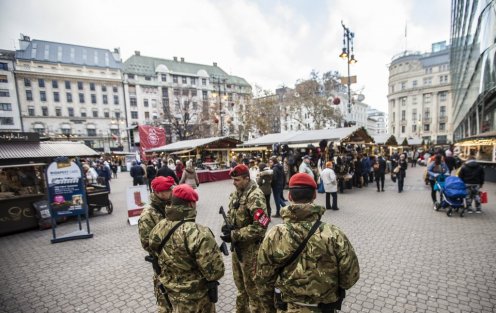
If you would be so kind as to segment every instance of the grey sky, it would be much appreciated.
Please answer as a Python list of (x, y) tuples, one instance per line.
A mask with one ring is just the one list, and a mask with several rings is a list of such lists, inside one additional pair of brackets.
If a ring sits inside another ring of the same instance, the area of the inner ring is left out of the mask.
[[(355, 34), (355, 54), (359, 62), (351, 67), (351, 75), (358, 75), (358, 84), (351, 86), (355, 89), (364, 88), (365, 102), (387, 112), (387, 66), (392, 56), (404, 50), (406, 45), (408, 50), (429, 51), (431, 43), (449, 39), (450, 19), (450, 0), (318, 0), (314, 1), (294, 0), (280, 1), (258, 0), (208, 0), (162, 1), (147, 0), (133, 1), (87, 0), (83, 1), (41, 0), (0, 0), (0, 49), (11, 49), (18, 48), (17, 38), (22, 33), (36, 39), (112, 49), (120, 46), (123, 61), (138, 50), (144, 55), (164, 58), (183, 57), (189, 62), (210, 64), (216, 62), (229, 73), (243, 77), (251, 83), (272, 90), (282, 85), (293, 86), (298, 78), (307, 78), (312, 68), (318, 71), (337, 70), (346, 76), (346, 62), (338, 58), (342, 45), (342, 34), (341, 19)], [(405, 24), (407, 28), (408, 41), (405, 41)]]

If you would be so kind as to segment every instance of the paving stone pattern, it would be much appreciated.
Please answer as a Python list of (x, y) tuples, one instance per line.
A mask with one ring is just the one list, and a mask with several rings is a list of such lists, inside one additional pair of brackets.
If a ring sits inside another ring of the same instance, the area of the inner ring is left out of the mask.
[[(455, 214), (449, 219), (444, 211), (437, 212), (432, 209), (429, 187), (421, 181), (423, 167), (408, 169), (403, 193), (398, 193), (396, 185), (387, 177), (386, 192), (377, 193), (374, 185), (360, 189), (347, 190), (338, 196), (339, 211), (327, 211), (323, 217), (324, 221), (336, 224), (345, 232), (355, 247), (360, 260), (361, 278), (349, 292), (343, 306), (342, 312), (417, 312), (421, 313), (496, 312), (496, 184), (487, 183), (485, 187), (489, 195), (489, 203), (483, 207), (483, 214), (468, 214), (462, 219)], [(120, 173), (118, 179), (112, 181), (113, 214), (100, 213), (90, 219), (90, 226), (95, 238), (50, 244), (51, 231), (29, 231), (0, 238), (0, 312), (155, 312), (151, 266), (143, 260), (145, 254), (139, 243), (136, 226), (128, 226), (125, 199), (126, 187), (132, 184), (128, 173)], [(226, 205), (229, 192), (234, 188), (229, 181), (201, 184), (199, 188), (200, 198), (197, 221), (212, 228), (219, 242), (221, 217), (218, 213), (219, 205)], [(217, 312), (233, 312), (236, 291), (231, 272), (230, 257), (225, 257), (226, 273), (221, 282)], [(57, 229), (60, 234), (72, 231), (77, 227), (74, 221), (60, 225)], [(324, 195), (319, 193), (317, 202), (324, 204)], [(281, 219), (275, 219), (272, 223), (280, 223)]]

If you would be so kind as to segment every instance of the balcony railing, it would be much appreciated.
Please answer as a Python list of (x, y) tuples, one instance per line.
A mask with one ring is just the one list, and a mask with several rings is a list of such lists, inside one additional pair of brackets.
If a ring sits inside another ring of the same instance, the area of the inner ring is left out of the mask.
[(448, 117), (446, 116), (440, 116), (439, 118), (439, 122), (442, 123), (446, 123), (448, 121)]
[(429, 117), (424, 117), (423, 119), (423, 123), (426, 124), (427, 124), (431, 123), (432, 119)]

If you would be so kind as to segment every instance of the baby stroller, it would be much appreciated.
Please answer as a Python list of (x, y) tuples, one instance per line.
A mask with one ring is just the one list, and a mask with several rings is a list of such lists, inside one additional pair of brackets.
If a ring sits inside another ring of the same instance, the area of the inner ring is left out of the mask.
[(436, 186), (440, 192), (440, 204), (435, 208), (447, 208), (447, 216), (451, 216), (453, 211), (460, 212), (460, 217), (463, 217), (465, 211), (466, 205), (466, 201), (465, 199), (467, 195), (466, 187), (463, 181), (458, 177), (454, 176), (450, 176), (445, 178), (440, 175), (436, 181)]

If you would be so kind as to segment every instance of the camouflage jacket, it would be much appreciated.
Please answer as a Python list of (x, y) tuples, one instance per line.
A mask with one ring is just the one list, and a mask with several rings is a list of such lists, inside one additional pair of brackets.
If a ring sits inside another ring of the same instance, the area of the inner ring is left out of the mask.
[(335, 302), (338, 298), (338, 287), (349, 289), (359, 280), (359, 266), (357, 257), (351, 244), (343, 232), (334, 225), (323, 223), (309, 240), (306, 246), (293, 263), (288, 265), (280, 272), (280, 267), (294, 252), (307, 235), (316, 220), (320, 218), (325, 211), (323, 207), (313, 204), (294, 204), (281, 209), (281, 213), (284, 223), (275, 226), (269, 230), (259, 250), (257, 264), (256, 282), (260, 292), (264, 294), (272, 293), (275, 287), (281, 290), (284, 302), (296, 302), (312, 304)]
[(250, 181), (250, 183), (243, 192), (234, 191), (230, 196), (229, 201), (229, 205), (228, 218), (231, 224), (235, 226), (236, 230), (232, 232), (232, 237), (235, 242), (244, 243), (254, 243), (263, 239), (267, 228), (267, 223), (262, 223), (258, 221), (262, 212), (263, 214), (262, 219), (264, 218), (268, 219), (266, 205), (265, 197), (262, 191), (259, 189), (254, 181)]
[(195, 223), (196, 209), (180, 205), (167, 206), (166, 213), (166, 218), (159, 222), (150, 233), (150, 249), (155, 250), (159, 247), (162, 240), (179, 221), (183, 219), (187, 221), (177, 228), (161, 251), (157, 253), (160, 266), (162, 270), (159, 278), (171, 298), (176, 301), (195, 300), (202, 298), (207, 294), (206, 281), (217, 281), (224, 275), (224, 263), (213, 234), (209, 228)]
[(149, 235), (151, 231), (159, 221), (165, 218), (165, 207), (170, 204), (170, 201), (164, 201), (159, 198), (153, 193), (150, 196), (150, 203), (145, 206), (140, 216), (138, 223), (138, 227), (141, 244), (143, 248), (150, 253), (149, 244)]

